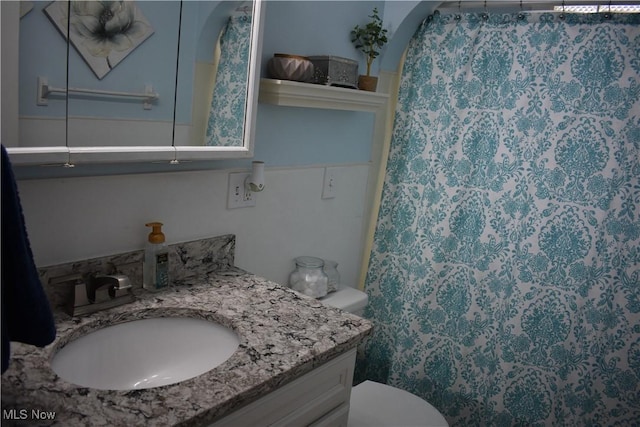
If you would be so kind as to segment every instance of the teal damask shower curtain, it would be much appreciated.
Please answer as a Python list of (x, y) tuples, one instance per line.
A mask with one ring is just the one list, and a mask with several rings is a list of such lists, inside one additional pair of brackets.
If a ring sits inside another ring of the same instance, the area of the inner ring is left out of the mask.
[(452, 425), (487, 426), (530, 425), (639, 425), (640, 414), (640, 16), (616, 14), (563, 15), (547, 13), (436, 15), (424, 21), (410, 42), (403, 71), (390, 155), (366, 286), (371, 301), (365, 314), (376, 326), (357, 369), (362, 376), (404, 388), (426, 399), (441, 411)]
[(205, 145), (212, 146), (243, 146), (244, 124), (248, 78), (248, 70), (251, 28), (251, 15), (243, 14), (230, 17), (220, 37), (220, 56), (216, 73), (216, 77), (206, 130)]

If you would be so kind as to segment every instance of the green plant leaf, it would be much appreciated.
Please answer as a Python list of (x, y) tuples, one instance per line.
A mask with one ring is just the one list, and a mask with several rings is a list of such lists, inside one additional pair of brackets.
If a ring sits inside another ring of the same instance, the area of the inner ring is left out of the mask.
[(360, 50), (365, 55), (367, 62), (367, 75), (369, 75), (370, 66), (373, 61), (380, 53), (381, 48), (387, 43), (387, 30), (382, 27), (383, 23), (378, 14), (378, 10), (374, 6), (373, 13), (369, 16), (371, 20), (365, 27), (355, 26), (351, 33), (351, 40), (356, 49)]

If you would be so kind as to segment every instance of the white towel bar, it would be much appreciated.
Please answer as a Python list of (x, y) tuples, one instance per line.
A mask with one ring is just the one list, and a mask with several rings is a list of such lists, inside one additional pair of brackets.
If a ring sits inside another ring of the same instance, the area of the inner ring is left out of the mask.
[(145, 85), (145, 93), (138, 93), (102, 90), (95, 89), (77, 88), (72, 87), (66, 88), (57, 88), (49, 85), (47, 77), (42, 77), (38, 77), (37, 105), (45, 106), (48, 105), (48, 98), (50, 94), (55, 93), (65, 94), (69, 93), (92, 94), (100, 96), (108, 96), (132, 98), (139, 98), (143, 100), (143, 108), (147, 110), (152, 109), (152, 102), (159, 99), (159, 94), (153, 91), (153, 87), (150, 85)]

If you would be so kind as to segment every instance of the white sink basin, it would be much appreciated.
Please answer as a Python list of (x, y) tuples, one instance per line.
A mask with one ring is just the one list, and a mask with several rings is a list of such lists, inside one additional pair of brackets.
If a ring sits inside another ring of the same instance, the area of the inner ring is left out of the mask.
[(64, 380), (81, 386), (106, 390), (126, 390), (150, 388), (180, 382), (201, 375), (226, 361), (239, 346), (239, 337), (231, 330), (219, 324), (201, 319), (172, 317), (144, 319), (103, 328), (83, 336), (67, 344), (54, 355), (51, 364), (53, 370)]

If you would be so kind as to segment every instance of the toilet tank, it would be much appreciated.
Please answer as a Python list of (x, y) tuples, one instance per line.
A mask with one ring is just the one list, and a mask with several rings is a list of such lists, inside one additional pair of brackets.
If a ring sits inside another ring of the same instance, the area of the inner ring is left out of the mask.
[(326, 305), (344, 310), (355, 315), (362, 316), (365, 308), (368, 302), (368, 296), (366, 293), (350, 287), (342, 287), (339, 289), (318, 300)]

